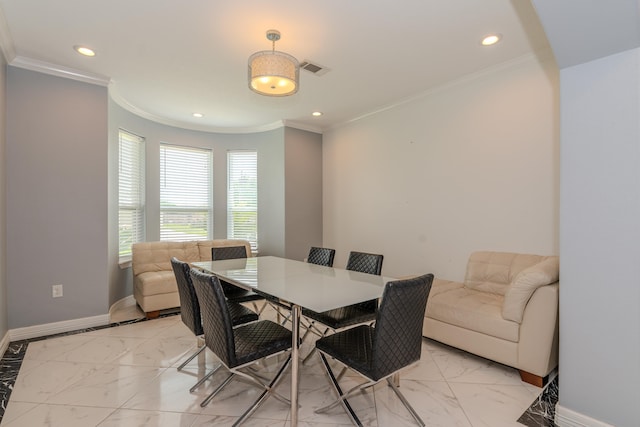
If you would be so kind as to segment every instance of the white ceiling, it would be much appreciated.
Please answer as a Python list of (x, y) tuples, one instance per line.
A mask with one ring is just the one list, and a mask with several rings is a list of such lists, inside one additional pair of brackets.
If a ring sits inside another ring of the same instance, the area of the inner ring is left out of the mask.
[[(547, 39), (530, 2), (525, 0), (327, 0), (316, 2), (297, 0), (273, 0), (269, 2), (252, 0), (0, 0), (0, 9), (6, 22), (0, 24), (1, 47), (11, 65), (77, 77), (86, 81), (108, 82), (111, 97), (122, 106), (144, 117), (185, 128), (222, 132), (252, 132), (286, 125), (317, 131), (322, 131), (410, 98), (457, 79), (528, 54), (549, 51)], [(275, 49), (329, 68), (329, 72), (319, 77), (301, 69), (299, 93), (281, 98), (264, 97), (249, 90), (247, 83), (247, 59), (254, 52), (272, 48), (264, 33), (273, 27), (283, 34)], [(502, 33), (504, 39), (494, 47), (480, 46), (482, 36), (492, 32)], [(93, 48), (98, 55), (90, 59), (79, 55), (71, 47), (80, 44)], [(192, 112), (204, 113), (203, 119), (192, 118)], [(318, 118), (310, 116), (317, 109), (325, 114)]]

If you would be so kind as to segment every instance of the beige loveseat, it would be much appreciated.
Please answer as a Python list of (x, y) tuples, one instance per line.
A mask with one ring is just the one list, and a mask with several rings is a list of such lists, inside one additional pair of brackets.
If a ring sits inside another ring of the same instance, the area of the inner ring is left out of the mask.
[(218, 240), (176, 242), (161, 241), (137, 243), (132, 245), (132, 262), (134, 297), (137, 303), (149, 318), (157, 317), (160, 310), (178, 307), (180, 304), (175, 277), (172, 268), (170, 260), (175, 257), (184, 262), (211, 261), (211, 247), (238, 246), (245, 246), (247, 250), (247, 255), (252, 256), (250, 244), (247, 240), (218, 239)]
[(522, 380), (540, 387), (546, 383), (549, 374), (558, 364), (558, 329), (559, 261), (557, 256), (544, 256), (497, 252), (474, 252), (469, 258), (464, 283), (437, 279), (433, 282), (426, 309), (423, 330), (424, 336), (518, 369)]

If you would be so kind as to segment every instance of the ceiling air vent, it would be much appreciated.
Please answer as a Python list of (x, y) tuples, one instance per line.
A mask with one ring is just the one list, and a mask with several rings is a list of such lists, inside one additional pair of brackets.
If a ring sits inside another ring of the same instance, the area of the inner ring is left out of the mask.
[(312, 63), (311, 61), (307, 60), (303, 60), (300, 64), (300, 68), (305, 70), (315, 75), (320, 76), (326, 74), (330, 69), (316, 63)]

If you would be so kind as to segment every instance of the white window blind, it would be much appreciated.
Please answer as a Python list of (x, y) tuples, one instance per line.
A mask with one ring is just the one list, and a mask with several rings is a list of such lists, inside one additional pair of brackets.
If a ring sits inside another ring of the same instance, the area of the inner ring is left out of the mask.
[(258, 254), (257, 227), (258, 206), (257, 191), (257, 151), (229, 151), (227, 157), (228, 162), (227, 217), (227, 232), (228, 238), (243, 239), (247, 240), (251, 243), (252, 251)]
[(145, 189), (144, 185), (145, 175), (144, 165), (145, 153), (145, 139), (120, 129), (119, 134), (119, 255), (120, 263), (129, 260), (131, 256), (131, 244), (145, 240)]
[(160, 149), (160, 239), (176, 241), (211, 239), (213, 234), (212, 156), (211, 150), (161, 144)]

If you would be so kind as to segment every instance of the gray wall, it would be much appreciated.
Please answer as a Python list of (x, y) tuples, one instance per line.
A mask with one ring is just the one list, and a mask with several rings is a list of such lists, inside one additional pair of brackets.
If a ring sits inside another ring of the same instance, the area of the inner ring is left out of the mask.
[(637, 426), (639, 418), (637, 405), (640, 400), (640, 259), (640, 198), (638, 194), (640, 179), (640, 130), (638, 123), (640, 116), (640, 50), (636, 49), (561, 70), (561, 114), (562, 119), (561, 148), (561, 226), (560, 351), (560, 405), (588, 416), (616, 426)]
[(0, 53), (0, 340), (6, 335), (8, 328), (7, 295), (6, 268), (6, 205), (5, 201), (6, 189), (6, 161), (5, 157), (6, 135), (6, 62), (3, 55)]
[[(14, 328), (105, 314), (108, 309), (107, 252), (107, 88), (100, 87), (8, 66), (7, 75), (6, 176), (7, 270), (8, 326)], [(55, 284), (64, 284), (64, 297), (52, 299), (51, 288)]]
[(285, 128), (285, 172), (286, 180), (285, 201), (286, 209), (285, 218), (286, 230), (285, 235), (286, 239), (285, 258), (303, 260), (308, 254), (310, 246), (322, 246), (322, 135), (291, 128)]
[(638, 1), (629, 0), (606, 2), (595, 0), (565, 1), (549, 0), (533, 0), (561, 68), (560, 73), (561, 165), (560, 244), (561, 277), (560, 282), (560, 337), (559, 404), (556, 411), (558, 425), (563, 426), (608, 424), (620, 427), (637, 427), (640, 377), (640, 225), (640, 126), (640, 21)]

